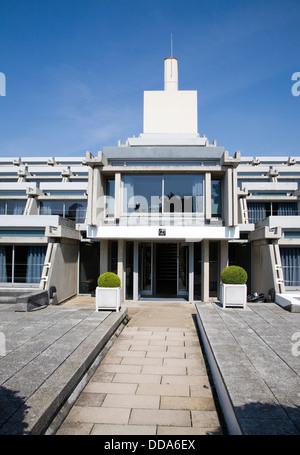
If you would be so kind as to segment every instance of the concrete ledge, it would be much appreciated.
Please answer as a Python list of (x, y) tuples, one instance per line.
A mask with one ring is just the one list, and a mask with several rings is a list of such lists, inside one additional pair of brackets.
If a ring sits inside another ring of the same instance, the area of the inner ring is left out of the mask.
[(277, 293), (275, 298), (275, 302), (282, 307), (288, 311), (292, 312), (293, 313), (300, 313), (300, 293), (296, 294), (291, 294), (287, 293), (285, 294), (281, 294)]
[(119, 312), (111, 312), (102, 323), (97, 326), (59, 366), (37, 389), (22, 405), (18, 410), (5, 424), (1, 429), (0, 433), (9, 435), (26, 434), (34, 435), (45, 434), (48, 428), (59, 413), (83, 378), (88, 375), (88, 371), (98, 359), (105, 347), (119, 327), (126, 322), (127, 316), (127, 309), (124, 309)]
[(199, 313), (199, 308), (196, 303), (197, 317), (197, 322), (201, 337), (207, 357), (217, 392), (219, 400), (226, 423), (229, 434), (234, 435), (242, 435), (242, 431), (240, 427), (239, 423), (234, 411), (234, 407), (231, 401), (229, 393), (226, 387), (225, 382), (220, 369), (218, 363), (216, 359), (207, 334)]

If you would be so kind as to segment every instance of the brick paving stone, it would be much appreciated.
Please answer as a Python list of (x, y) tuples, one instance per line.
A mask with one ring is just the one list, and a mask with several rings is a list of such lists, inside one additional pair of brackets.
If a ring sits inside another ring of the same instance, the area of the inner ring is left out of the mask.
[(63, 424), (63, 427), (59, 428), (57, 432), (56, 431), (56, 435), (67, 435), (65, 436), (72, 435), (83, 436), (88, 435), (90, 434), (93, 428), (94, 424), (92, 423), (85, 423), (69, 422), (65, 421)]
[(184, 341), (180, 340), (149, 340), (149, 345), (154, 345), (171, 346), (184, 347)]
[(152, 357), (170, 359), (184, 359), (184, 354), (183, 352), (173, 351), (162, 351), (164, 352), (156, 351), (147, 351), (146, 353), (146, 357)]
[(121, 362), (121, 364), (134, 365), (145, 365), (158, 366), (163, 364), (163, 359), (159, 358), (148, 358), (144, 357), (136, 358), (124, 357)]
[(142, 373), (147, 374), (152, 374), (154, 373), (162, 375), (185, 375), (186, 373), (186, 367), (180, 367), (166, 366), (164, 365), (160, 366), (156, 366), (155, 369), (151, 366), (150, 365), (146, 365), (142, 367)]
[[(204, 381), (208, 383), (208, 387), (209, 387), (209, 383), (207, 377), (205, 376), (200, 375), (196, 375), (190, 376), (191, 375), (180, 374), (178, 371), (178, 367), (174, 367), (173, 372), (176, 368), (178, 373), (179, 374), (163, 374), (162, 379), (162, 384), (187, 384), (191, 386), (197, 385), (195, 386), (197, 386), (203, 382)], [(167, 368), (173, 368), (171, 367), (164, 367)]]
[(142, 384), (147, 383), (145, 384), (151, 383), (151, 384), (155, 383), (160, 384), (161, 380), (161, 375), (157, 374), (133, 374), (117, 373), (114, 378), (112, 382), (119, 383), (127, 383)]
[[(135, 344), (137, 345), (132, 345), (130, 346), (130, 350), (146, 350), (148, 354), (148, 352), (156, 351), (157, 352), (166, 352), (167, 350), (167, 346), (157, 345), (147, 345), (145, 348), (145, 345), (141, 345)], [(144, 339), (143, 341), (145, 341)]]
[(105, 364), (104, 366), (103, 364), (101, 370), (105, 372), (114, 373), (122, 373), (137, 374), (141, 373), (142, 369), (142, 365), (132, 365), (116, 364), (118, 365), (112, 364)]
[(160, 403), (160, 396), (130, 395), (121, 395), (123, 396), (112, 394), (107, 394), (102, 404), (102, 407), (110, 407), (131, 408), (154, 409), (159, 409)]
[(116, 350), (115, 352), (114, 350), (114, 355), (118, 357), (145, 357), (145, 356), (147, 352), (146, 350), (140, 351), (134, 351)]
[(122, 408), (114, 408), (92, 407), (88, 407), (74, 406), (71, 410), (66, 419), (66, 422), (95, 423), (127, 424), (129, 419), (130, 413), (130, 409)]
[(201, 397), (185, 397), (171, 396), (173, 397), (167, 396), (162, 396), (161, 399), (160, 409), (166, 409), (173, 410), (171, 409), (184, 410), (191, 410), (210, 411), (215, 409), (214, 401), (213, 398)]
[(216, 429), (215, 427), (209, 428), (192, 427), (164, 426), (158, 426), (157, 431), (157, 435), (161, 435), (161, 436), (165, 435), (169, 436), (180, 435), (178, 436), (191, 435), (201, 435), (222, 434), (220, 430)]
[(95, 424), (92, 428), (90, 435), (156, 435), (156, 426), (154, 425), (151, 426), (147, 425), (121, 425)]
[(192, 418), (193, 426), (196, 427), (200, 427), (204, 428), (206, 427), (218, 429), (220, 426), (218, 415), (216, 411), (214, 410), (202, 411), (204, 410), (192, 410), (191, 415), (192, 413)]
[(76, 406), (100, 406), (104, 403), (103, 402), (107, 395), (103, 393), (92, 393), (82, 392), (76, 401)]
[(84, 390), (87, 392), (96, 393), (104, 393), (127, 394), (135, 394), (137, 388), (137, 384), (128, 384), (124, 383), (124, 384), (109, 382), (90, 382), (87, 385)]
[(188, 385), (178, 384), (180, 385), (174, 384), (140, 384), (137, 389), (137, 394), (146, 395), (159, 395), (164, 396), (162, 395), (175, 396), (189, 396), (189, 387)]
[(158, 425), (164, 425), (187, 426), (191, 426), (190, 411), (172, 410), (165, 410), (133, 409), (130, 418), (129, 423), (132, 424)]

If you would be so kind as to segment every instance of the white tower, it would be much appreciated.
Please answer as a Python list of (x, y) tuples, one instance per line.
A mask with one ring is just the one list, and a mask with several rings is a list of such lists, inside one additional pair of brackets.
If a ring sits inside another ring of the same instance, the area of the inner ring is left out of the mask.
[(198, 133), (198, 120), (197, 91), (183, 90), (185, 91), (178, 90), (178, 60), (172, 56), (164, 60), (164, 90), (160, 91), (144, 91), (143, 133), (137, 138), (129, 138), (129, 144), (134, 146), (143, 145), (205, 145), (206, 139), (200, 137)]
[(170, 57), (172, 58), (166, 58), (164, 61), (164, 90), (167, 91), (177, 91), (178, 89), (178, 65), (177, 60), (178, 59)]
[(164, 91), (144, 91), (144, 134), (197, 134), (197, 91), (182, 91), (178, 90), (178, 63), (176, 58), (171, 57), (164, 60)]

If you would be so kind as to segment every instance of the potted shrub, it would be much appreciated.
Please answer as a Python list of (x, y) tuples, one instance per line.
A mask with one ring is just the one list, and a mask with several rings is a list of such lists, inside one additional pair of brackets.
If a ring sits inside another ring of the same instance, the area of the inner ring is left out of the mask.
[(115, 273), (107, 272), (100, 275), (97, 281), (96, 294), (95, 293), (96, 303), (96, 311), (103, 310), (114, 310), (119, 311), (121, 307), (121, 281), (119, 277)]
[(221, 280), (222, 280), (220, 292), (220, 299), (224, 309), (227, 306), (239, 306), (246, 307), (247, 292), (247, 288), (246, 284), (248, 276), (246, 271), (242, 267), (236, 266), (229, 266), (224, 269), (221, 273)]

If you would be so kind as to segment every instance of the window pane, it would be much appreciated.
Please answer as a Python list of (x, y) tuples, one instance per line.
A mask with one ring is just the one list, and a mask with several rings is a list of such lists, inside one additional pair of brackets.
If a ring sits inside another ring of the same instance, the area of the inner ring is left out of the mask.
[(7, 200), (7, 209), (6, 214), (9, 215), (23, 215), (25, 207), (26, 201), (24, 200)]
[(77, 223), (84, 223), (85, 219), (86, 211), (86, 201), (69, 201), (65, 202), (65, 217)]
[(106, 182), (106, 216), (114, 216), (115, 208), (115, 180), (113, 179), (108, 179)]
[(43, 215), (57, 215), (62, 216), (64, 215), (63, 210), (63, 201), (40, 201), (40, 214)]
[(124, 212), (129, 213), (142, 213), (155, 212), (153, 213), (161, 212), (161, 208), (162, 182), (162, 177), (158, 175), (126, 175), (124, 178)]
[(12, 281), (12, 246), (1, 246), (0, 249), (0, 282), (6, 283)]
[(300, 248), (298, 247), (292, 248), (294, 247), (280, 247), (280, 251), (284, 281), (285, 286), (300, 286)]
[(167, 173), (164, 177), (164, 211), (169, 212), (190, 213), (188, 212), (199, 213), (203, 213), (203, 175), (197, 175), (175, 174), (171, 175)]
[(221, 217), (222, 215), (222, 202), (221, 185), (221, 181), (219, 180), (212, 180), (211, 183), (211, 206), (212, 216)]
[(14, 282), (19, 283), (39, 283), (44, 263), (46, 250), (46, 246), (15, 246), (14, 278)]
[(198, 243), (194, 243), (194, 300), (201, 300), (201, 293), (202, 271), (202, 247), (201, 242), (196, 242)]

